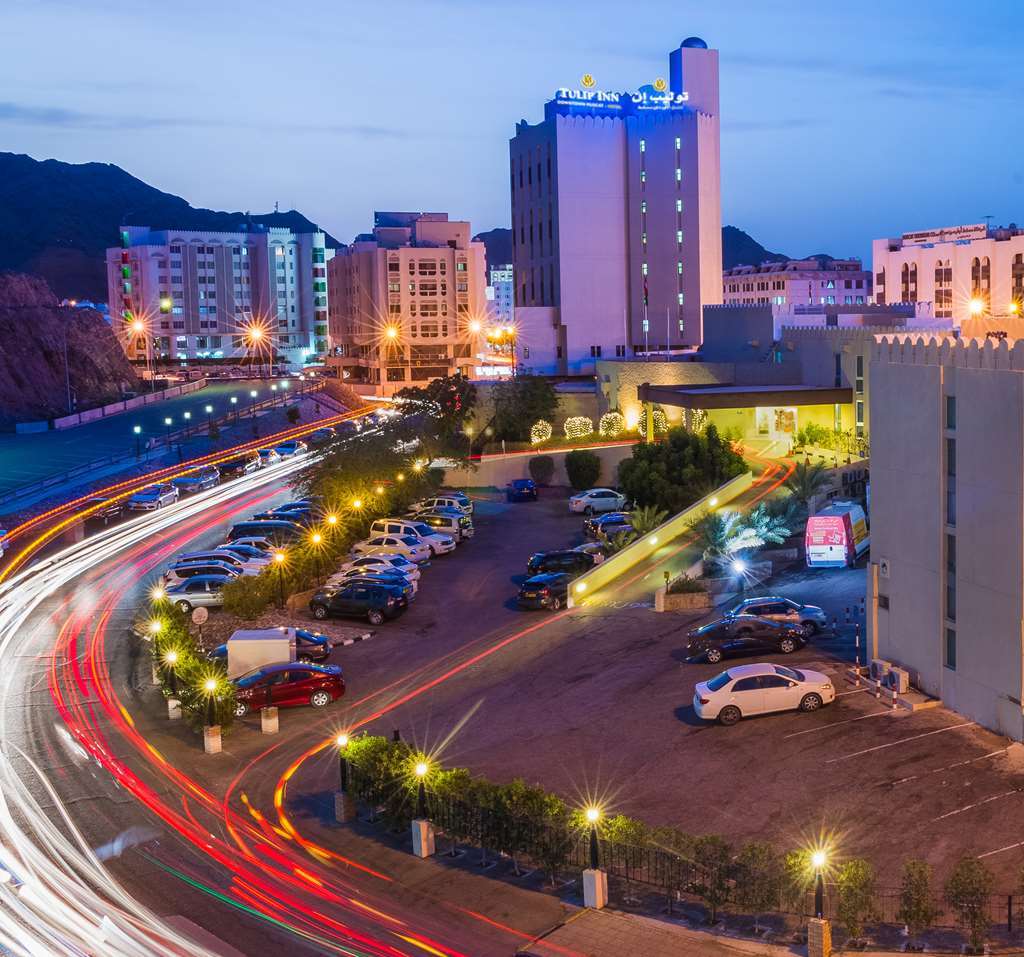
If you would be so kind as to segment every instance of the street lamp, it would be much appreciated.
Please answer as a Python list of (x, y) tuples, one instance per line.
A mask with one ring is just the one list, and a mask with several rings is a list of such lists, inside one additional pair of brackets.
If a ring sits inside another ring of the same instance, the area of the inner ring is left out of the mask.
[(336, 737), (336, 742), (338, 747), (339, 765), (339, 778), (340, 792), (344, 794), (348, 792), (348, 764), (345, 755), (345, 749), (349, 742), (349, 736), (345, 733), (341, 733)]
[(211, 677), (206, 679), (203, 685), (203, 690), (207, 696), (206, 723), (207, 727), (214, 727), (216, 723), (215, 702), (215, 695), (219, 684), (215, 678)]
[(358, 498), (354, 498), (351, 503), (353, 509), (358, 511), (362, 508), (363, 504), (362, 499)]
[(176, 699), (178, 698), (178, 687), (176, 671), (176, 665), (178, 661), (178, 652), (172, 649), (167, 651), (164, 657), (164, 662), (169, 674), (171, 687), (172, 696)]
[(159, 619), (152, 619), (146, 628), (151, 636), (156, 637), (162, 629), (163, 625)]
[(827, 863), (827, 855), (824, 849), (819, 849), (812, 852), (811, 857), (811, 863), (815, 873), (815, 917), (822, 920), (824, 916), (824, 884), (823, 875), (824, 869)]
[(422, 760), (417, 762), (414, 768), (415, 775), (418, 780), (417, 801), (417, 819), (422, 820), (427, 820), (427, 813), (425, 787), (425, 778), (430, 769), (427, 761)]
[(173, 421), (171, 417), (165, 417), (164, 420), (165, 430), (167, 443), (169, 444), (170, 440), (171, 425)]
[(212, 430), (212, 416), (213, 408), (212, 404), (205, 404), (204, 410), (207, 416), (208, 426), (208, 431)]
[(135, 436), (136, 459), (141, 457), (141, 440), (140, 438), (142, 430), (141, 425), (133, 425), (133, 432)]
[(337, 525), (338, 521), (338, 516), (333, 513), (326, 515), (326, 520), (328, 524), (333, 527)]
[(374, 490), (376, 495), (382, 495), (384, 492), (384, 488), (381, 484), (376, 485)]
[(278, 573), (279, 607), (284, 608), (284, 603), (283, 571), (286, 558), (285, 552), (280, 550), (274, 551), (273, 559), (277, 567)]
[(320, 549), (323, 539), (322, 534), (318, 531), (314, 531), (310, 536), (310, 542), (313, 547), (314, 553), (314, 557), (317, 585), (319, 587), (321, 583), (320, 554)]
[(402, 482), (406, 479), (404, 473), (400, 472), (396, 474), (396, 479), (398, 482)]
[(592, 806), (585, 809), (585, 817), (590, 826), (589, 846), (590, 866), (591, 870), (599, 870), (599, 847), (597, 830), (597, 826), (601, 816), (601, 811), (598, 807)]
[(256, 399), (258, 395), (257, 390), (250, 390), (250, 398), (252, 399), (251, 408), (252, 417), (255, 418), (255, 411)]
[(234, 420), (237, 425), (238, 419), (237, 401), (238, 402), (237, 396), (230, 396), (230, 404), (235, 407), (235, 418)]
[(166, 600), (166, 592), (162, 586), (156, 585), (150, 590), (150, 597), (152, 602), (160, 602)]
[(984, 310), (984, 301), (979, 297), (972, 297), (969, 301), (968, 306), (969, 312), (973, 315), (980, 315)]

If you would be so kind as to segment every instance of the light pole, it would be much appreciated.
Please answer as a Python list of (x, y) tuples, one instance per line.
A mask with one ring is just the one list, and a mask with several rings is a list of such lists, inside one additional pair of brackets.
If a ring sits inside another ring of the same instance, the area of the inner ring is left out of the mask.
[(320, 587), (321, 583), (320, 556), (320, 547), (323, 540), (322, 534), (318, 531), (314, 531), (309, 538), (314, 551), (314, 557), (317, 586)]
[(595, 871), (599, 869), (599, 846), (597, 830), (597, 826), (601, 816), (601, 812), (599, 808), (595, 807), (588, 807), (585, 812), (586, 819), (590, 825), (589, 844), (590, 869)]
[(170, 438), (172, 421), (173, 421), (171, 417), (165, 417), (164, 419), (166, 443), (169, 447), (170, 444)]
[(827, 856), (824, 850), (817, 850), (812, 853), (811, 862), (815, 872), (815, 917), (820, 920), (824, 918), (824, 885), (823, 874), (825, 866), (827, 862)]
[(425, 761), (420, 761), (415, 765), (414, 772), (418, 781), (417, 792), (417, 808), (416, 815), (418, 820), (427, 820), (427, 814), (425, 784), (425, 778), (429, 770), (429, 764)]
[(337, 736), (336, 742), (338, 746), (339, 764), (339, 789), (342, 794), (347, 794), (349, 773), (348, 764), (345, 755), (345, 749), (349, 741), (349, 735), (342, 733)]
[(284, 608), (284, 596), (283, 573), (284, 565), (286, 558), (285, 552), (281, 550), (276, 550), (273, 557), (277, 568), (278, 574), (279, 608)]
[(216, 679), (211, 677), (204, 682), (203, 689), (207, 697), (206, 720), (206, 727), (216, 727), (215, 697), (218, 685)]
[(141, 458), (141, 440), (140, 438), (142, 430), (141, 425), (133, 425), (133, 432), (135, 436), (135, 450), (136, 458)]
[(165, 665), (168, 671), (170, 681), (172, 697), (178, 699), (178, 684), (176, 670), (176, 666), (178, 659), (178, 652), (172, 649), (167, 651), (164, 657)]
[(238, 401), (237, 396), (230, 396), (230, 404), (235, 407), (234, 412), (234, 419), (236, 425), (238, 422), (238, 416), (237, 403)]

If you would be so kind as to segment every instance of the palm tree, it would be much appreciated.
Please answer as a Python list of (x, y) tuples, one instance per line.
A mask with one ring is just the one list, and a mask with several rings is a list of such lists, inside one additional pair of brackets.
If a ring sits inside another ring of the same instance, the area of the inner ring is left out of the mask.
[(759, 547), (765, 543), (756, 532), (747, 526), (740, 512), (719, 510), (715, 512), (709, 512), (696, 522), (693, 527), (696, 534), (696, 546), (701, 549), (703, 561), (722, 565), (729, 560), (735, 552), (745, 549)]
[(792, 533), (792, 512), (795, 511), (793, 500), (788, 498), (787, 502), (790, 507), (780, 512), (765, 502), (758, 504), (748, 515), (744, 525), (759, 538), (763, 544), (781, 545)]
[(662, 524), (668, 516), (668, 511), (652, 505), (634, 509), (630, 514), (630, 524), (639, 536), (646, 535)]
[(608, 550), (613, 554), (619, 552), (633, 543), (639, 536), (635, 529), (620, 531), (610, 536), (607, 541)]
[(790, 492), (793, 499), (805, 508), (809, 508), (811, 500), (820, 492), (831, 484), (831, 480), (823, 464), (802, 462), (797, 464), (792, 474), (785, 480), (784, 485)]

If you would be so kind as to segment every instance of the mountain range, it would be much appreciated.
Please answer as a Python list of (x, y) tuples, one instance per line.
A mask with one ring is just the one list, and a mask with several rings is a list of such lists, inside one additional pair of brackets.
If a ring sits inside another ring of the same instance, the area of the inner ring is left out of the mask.
[[(20, 271), (44, 277), (59, 297), (104, 301), (107, 296), (104, 260), (105, 250), (116, 242), (121, 225), (147, 225), (231, 232), (245, 222), (309, 231), (319, 227), (298, 211), (264, 213), (228, 212), (192, 207), (185, 199), (156, 189), (115, 165), (98, 163), (72, 164), (52, 159), (40, 161), (23, 154), (0, 152), (0, 229), (6, 238), (0, 249), (0, 270)], [(723, 228), (723, 267), (791, 258), (781, 253), (770, 252), (741, 229), (729, 225)], [(486, 244), (488, 264), (499, 265), (512, 261), (511, 229), (498, 227), (476, 236)], [(336, 248), (341, 243), (328, 234), (327, 245)]]

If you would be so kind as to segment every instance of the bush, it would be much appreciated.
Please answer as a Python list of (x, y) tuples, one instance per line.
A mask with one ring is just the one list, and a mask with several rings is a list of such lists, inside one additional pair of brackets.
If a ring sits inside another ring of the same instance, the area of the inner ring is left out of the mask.
[(601, 461), (598, 455), (591, 451), (585, 450), (574, 450), (567, 453), (565, 459), (565, 466), (570, 484), (574, 490), (583, 490), (593, 487), (597, 481), (601, 470)]
[(965, 857), (958, 862), (945, 885), (945, 895), (948, 904), (957, 914), (960, 925), (968, 932), (972, 946), (976, 951), (982, 948), (989, 924), (987, 903), (992, 884), (992, 874), (978, 858)]
[(551, 439), (553, 432), (551, 423), (545, 420), (539, 420), (531, 427), (530, 434), (530, 440), (532, 444), (541, 444)]
[(626, 432), (626, 422), (624, 416), (617, 411), (611, 411), (603, 415), (599, 421), (599, 432), (602, 437), (607, 438), (617, 438)]
[(286, 417), (289, 423), (293, 424), (293, 425), (299, 422), (301, 417), (301, 409), (296, 405), (288, 407), (286, 411)]
[[(652, 413), (654, 436), (665, 435), (669, 430), (669, 426), (667, 417), (663, 409), (659, 406), (654, 406)], [(646, 408), (641, 413), (639, 420), (638, 429), (641, 435), (646, 437), (647, 429), (647, 417)]]
[(718, 908), (728, 900), (731, 853), (730, 845), (719, 835), (704, 835), (695, 840), (693, 849), (695, 861), (699, 868), (697, 879), (696, 893), (703, 898), (709, 909), (711, 923), (716, 920)]
[(737, 858), (737, 900), (740, 905), (753, 912), (755, 917), (755, 932), (759, 931), (759, 916), (777, 907), (781, 896), (784, 877), (783, 863), (776, 849), (767, 843), (754, 841), (744, 846)]
[(837, 910), (839, 921), (845, 926), (851, 938), (861, 938), (865, 923), (875, 917), (875, 873), (871, 864), (863, 859), (855, 858), (846, 861), (842, 866), (837, 877), (838, 893)]
[(552, 457), (545, 455), (532, 457), (529, 461), (528, 466), (531, 477), (537, 485), (544, 486), (549, 484), (554, 475), (555, 469), (555, 464)]
[(589, 417), (583, 416), (574, 416), (566, 419), (563, 428), (567, 439), (571, 441), (580, 440), (592, 435), (594, 431), (593, 422)]
[(276, 595), (276, 582), (271, 582), (271, 578), (277, 574), (276, 570), (268, 569), (255, 576), (245, 575), (227, 583), (223, 589), (223, 610), (227, 613), (246, 620), (252, 620), (259, 617), (266, 609)]
[(496, 382), (492, 391), (494, 406), (493, 428), (498, 439), (523, 440), (527, 438), (530, 423), (540, 420), (549, 421), (557, 413), (558, 397), (550, 380), (542, 376), (518, 375), (508, 379)]
[(905, 923), (911, 937), (918, 937), (934, 923), (938, 915), (932, 896), (931, 881), (931, 867), (925, 860), (908, 860), (904, 864), (900, 896), (900, 907), (896, 916), (898, 920)]
[(667, 594), (692, 594), (701, 593), (706, 591), (705, 587), (702, 582), (692, 577), (686, 575), (682, 575), (672, 580), (669, 584), (667, 590)]

